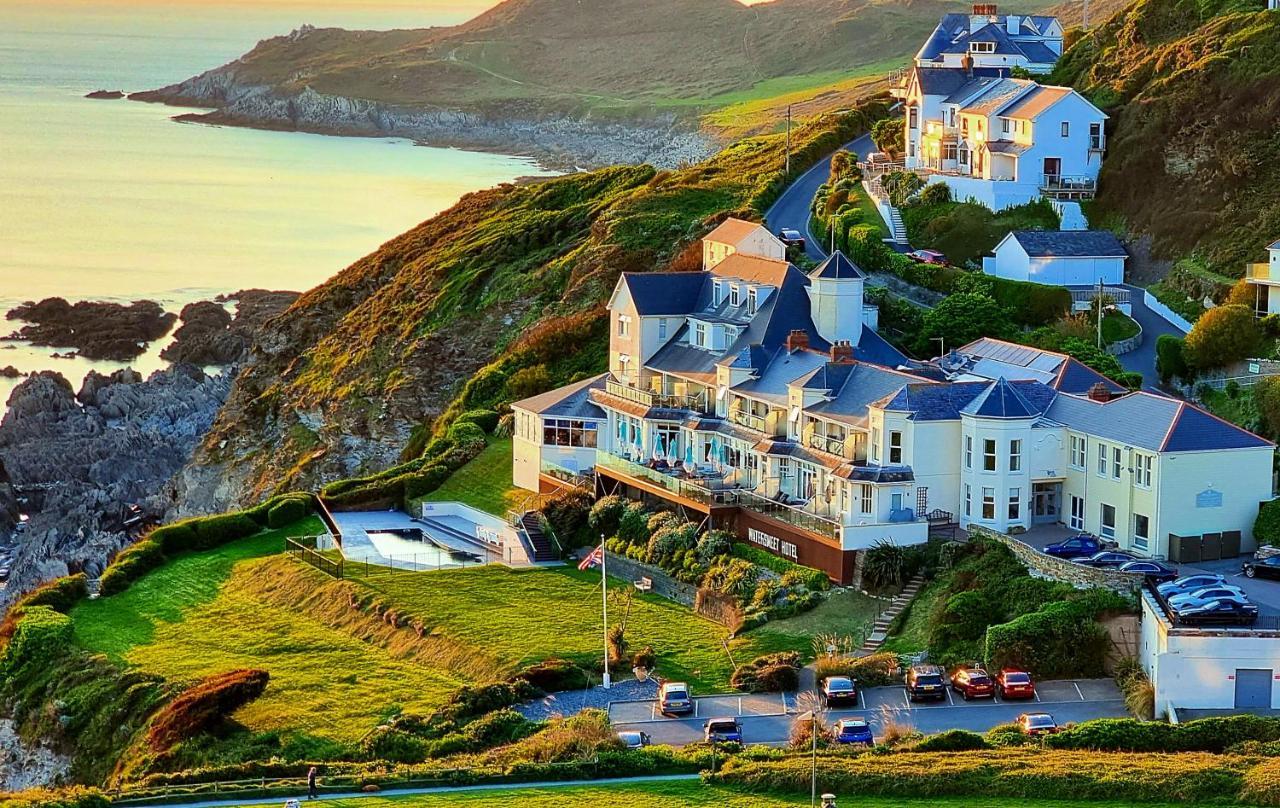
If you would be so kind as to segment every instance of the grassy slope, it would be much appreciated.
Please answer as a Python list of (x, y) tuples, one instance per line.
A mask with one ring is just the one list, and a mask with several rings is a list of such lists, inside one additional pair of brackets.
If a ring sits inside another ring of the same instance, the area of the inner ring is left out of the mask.
[(525, 492), (515, 488), (512, 479), (512, 438), (494, 439), (479, 456), (453, 474), (439, 489), (427, 496), (426, 500), (439, 502), (450, 501), (459, 501), (500, 517), (518, 502)]
[[(809, 804), (809, 795), (752, 794), (722, 786), (708, 786), (696, 781), (661, 782), (461, 792), (393, 798), (382, 797), (353, 800), (339, 800), (328, 804), (336, 808), (396, 808), (402, 806), (417, 808), (435, 808), (439, 806), (520, 806), (524, 808), (567, 808), (571, 806), (591, 806), (595, 808), (698, 808), (704, 806), (733, 806), (737, 808), (779, 808)], [(1129, 803), (1114, 801), (1079, 802), (1074, 800), (1062, 801), (1049, 799), (1032, 801), (977, 797), (912, 799), (838, 795), (844, 798), (842, 802), (862, 808), (1016, 808), (1127, 808)], [(1150, 803), (1148, 808), (1172, 808)]]

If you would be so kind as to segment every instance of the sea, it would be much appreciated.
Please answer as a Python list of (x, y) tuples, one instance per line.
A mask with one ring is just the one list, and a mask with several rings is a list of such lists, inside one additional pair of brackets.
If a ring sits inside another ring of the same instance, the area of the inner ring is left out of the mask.
[[(70, 300), (157, 300), (176, 313), (185, 303), (245, 288), (308, 290), (392, 237), (453, 204), (464, 193), (543, 172), (528, 159), (418, 145), (402, 139), (348, 138), (174, 122), (171, 117), (189, 110), (125, 100), (90, 100), (84, 94), (100, 89), (134, 91), (158, 88), (235, 59), (263, 38), (287, 33), (303, 24), (377, 30), (455, 24), (483, 10), (488, 0), (0, 0), (0, 314), (19, 302), (59, 295)], [(128, 365), (146, 374), (162, 366), (163, 339), (130, 364), (51, 357), (55, 350), (0, 340), (0, 368), (11, 365), (24, 372), (56, 368), (76, 386), (91, 367), (105, 373)], [(17, 380), (0, 379), (0, 412)], [(0, 322), (0, 335), (14, 331), (21, 323)]]

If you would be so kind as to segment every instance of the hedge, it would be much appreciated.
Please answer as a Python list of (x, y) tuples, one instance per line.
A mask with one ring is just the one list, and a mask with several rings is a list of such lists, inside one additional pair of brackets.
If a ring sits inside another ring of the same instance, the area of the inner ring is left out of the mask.
[(85, 574), (79, 573), (47, 582), (23, 596), (11, 606), (0, 626), (0, 641), (6, 641), (13, 636), (18, 622), (27, 609), (35, 607), (46, 607), (66, 615), (78, 602), (88, 597), (88, 580)]
[(500, 417), (496, 411), (492, 410), (471, 410), (464, 413), (457, 418), (455, 422), (455, 426), (460, 423), (468, 423), (476, 425), (486, 433), (492, 433), (498, 424)]
[(912, 747), (912, 751), (919, 752), (955, 752), (992, 749), (991, 745), (982, 735), (966, 730), (953, 729), (929, 736)]
[(788, 651), (761, 656), (738, 667), (733, 673), (730, 684), (735, 688), (747, 692), (792, 692), (798, 689), (801, 664), (799, 652)]
[(1018, 667), (1031, 670), (1041, 677), (1102, 677), (1108, 645), (1108, 633), (1094, 620), (1096, 612), (1081, 601), (1047, 603), (1037, 611), (1022, 615), (1009, 622), (987, 627), (984, 657), (991, 668)]
[(0, 678), (21, 676), (21, 671), (48, 666), (72, 646), (72, 619), (48, 606), (33, 606), (25, 609), (23, 615), (18, 621), (0, 659)]
[[(330, 483), (321, 489), (321, 497), (330, 508), (336, 510), (366, 510), (399, 507), (408, 509), (411, 500), (424, 496), (439, 488), (451, 473), (469, 462), (481, 453), (486, 445), (485, 430), (475, 422), (460, 420), (452, 424), (444, 437), (434, 439), (419, 458), (372, 475)], [(472, 415), (480, 419), (485, 411), (475, 411)]]
[(1177, 725), (1126, 718), (1093, 720), (1076, 725), (1046, 739), (1047, 746), (1060, 749), (1087, 749), (1107, 751), (1154, 752), (1199, 752), (1222, 753), (1239, 744), (1250, 742), (1266, 743), (1280, 740), (1280, 718), (1244, 714), (1200, 719)]
[(111, 802), (99, 791), (78, 786), (68, 788), (56, 789), (34, 789), (4, 794), (0, 801), (1, 808), (109, 808)]
[(801, 565), (745, 543), (736, 542), (731, 545), (730, 553), (735, 557), (743, 559), (784, 576), (799, 577), (799, 582), (812, 591), (825, 591), (831, 588), (831, 580), (824, 571)]

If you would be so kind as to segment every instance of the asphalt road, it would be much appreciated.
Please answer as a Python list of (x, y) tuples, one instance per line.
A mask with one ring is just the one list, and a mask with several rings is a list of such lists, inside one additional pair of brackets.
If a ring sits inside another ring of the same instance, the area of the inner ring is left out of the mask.
[(1156, 343), (1159, 336), (1165, 334), (1181, 337), (1186, 335), (1147, 306), (1144, 301), (1144, 290), (1140, 287), (1124, 284), (1125, 288), (1129, 289), (1133, 318), (1143, 328), (1143, 342), (1138, 348), (1117, 358), (1126, 370), (1143, 373), (1144, 387), (1154, 388), (1160, 381), (1155, 371), (1156, 355)]
[[(1038, 683), (1036, 700), (1005, 702), (995, 698), (966, 702), (948, 691), (946, 701), (910, 704), (901, 686), (864, 689), (860, 695), (858, 709), (828, 710), (824, 719), (830, 723), (846, 717), (865, 717), (877, 738), (887, 720), (909, 725), (928, 735), (956, 728), (980, 732), (1014, 720), (1024, 712), (1050, 712), (1059, 724), (1127, 715), (1122, 695), (1111, 679), (1049, 681)], [(740, 697), (721, 696), (697, 699), (697, 715), (684, 718), (666, 718), (655, 714), (652, 702), (614, 703), (609, 712), (616, 729), (646, 731), (654, 744), (679, 746), (703, 741), (703, 722), (710, 717), (739, 717), (746, 744), (785, 745), (800, 711), (793, 696), (759, 695)]]
[[(806, 235), (806, 254), (817, 262), (827, 258), (827, 252), (809, 236), (808, 222), (810, 217), (810, 207), (819, 187), (825, 182), (830, 172), (831, 156), (828, 156), (799, 177), (790, 186), (766, 213), (765, 222), (771, 231), (775, 233), (784, 228), (794, 229)], [(845, 145), (843, 149), (856, 153), (859, 159), (864, 159), (875, 149), (870, 136), (866, 134)]]

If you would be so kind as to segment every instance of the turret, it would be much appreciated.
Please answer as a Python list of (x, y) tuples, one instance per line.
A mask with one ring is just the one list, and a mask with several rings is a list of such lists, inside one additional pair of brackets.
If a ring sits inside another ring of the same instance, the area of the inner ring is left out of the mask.
[(811, 300), (811, 317), (819, 334), (827, 341), (833, 343), (845, 342), (854, 347), (858, 345), (863, 328), (864, 287), (866, 274), (838, 250), (809, 274), (810, 284), (807, 290)]

